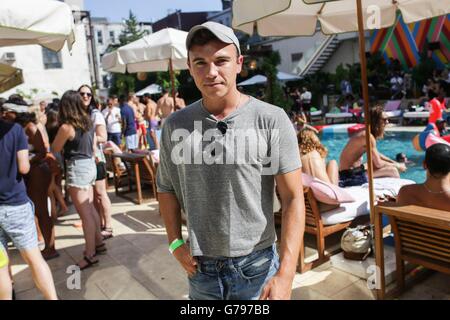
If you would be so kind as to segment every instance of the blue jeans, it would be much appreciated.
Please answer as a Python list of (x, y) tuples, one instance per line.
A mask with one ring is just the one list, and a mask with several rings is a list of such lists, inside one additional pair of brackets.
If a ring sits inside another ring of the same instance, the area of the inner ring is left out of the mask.
[(252, 253), (246, 256), (231, 258), (218, 258), (196, 257), (198, 262), (197, 271), (192, 277), (188, 277), (189, 281), (189, 299), (196, 300), (258, 300), (263, 288), (270, 278), (274, 276), (279, 268), (279, 259), (275, 245)]
[(119, 148), (121, 144), (121, 138), (122, 134), (120, 132), (118, 133), (108, 133), (108, 140), (114, 142)]

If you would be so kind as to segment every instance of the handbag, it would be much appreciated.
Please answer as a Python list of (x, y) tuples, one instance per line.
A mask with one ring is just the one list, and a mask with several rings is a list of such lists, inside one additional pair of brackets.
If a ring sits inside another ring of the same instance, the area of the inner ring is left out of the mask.
[(341, 247), (344, 253), (344, 258), (352, 260), (362, 261), (366, 260), (369, 255), (373, 252), (372, 246), (372, 242), (373, 236), (372, 226), (360, 225), (354, 228), (347, 228), (343, 234), (341, 240)]

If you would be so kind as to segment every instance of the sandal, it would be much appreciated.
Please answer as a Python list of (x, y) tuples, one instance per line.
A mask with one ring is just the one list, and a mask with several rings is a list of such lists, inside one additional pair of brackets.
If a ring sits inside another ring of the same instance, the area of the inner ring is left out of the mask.
[(103, 240), (105, 240), (109, 239), (113, 237), (113, 230), (114, 229), (110, 228), (103, 227), (101, 232), (103, 237)]
[(44, 251), (41, 251), (42, 257), (43, 255), (44, 260), (48, 261), (59, 257), (60, 255), (56, 250), (51, 254), (47, 255)]
[(103, 243), (97, 246), (96, 247), (95, 253), (94, 256), (101, 254), (105, 254), (107, 250), (106, 245), (107, 244)]
[(83, 270), (95, 265), (98, 264), (99, 261), (97, 260), (92, 260), (94, 259), (87, 257), (89, 256), (84, 256), (83, 258), (84, 260), (87, 264), (85, 266), (81, 267), (78, 263), (76, 265), (81, 269), (79, 270)]

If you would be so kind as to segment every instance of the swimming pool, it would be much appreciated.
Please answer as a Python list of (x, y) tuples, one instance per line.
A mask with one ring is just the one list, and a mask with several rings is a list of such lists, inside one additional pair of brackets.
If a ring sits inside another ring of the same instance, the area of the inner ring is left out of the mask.
[[(404, 173), (400, 174), (402, 178), (413, 180), (417, 183), (421, 183), (425, 181), (426, 175), (422, 165), (425, 153), (416, 151), (413, 146), (411, 141), (417, 133), (411, 132), (386, 132), (384, 139), (377, 141), (377, 147), (379, 151), (394, 160), (396, 155), (401, 152), (405, 153), (411, 164), (407, 164), (408, 170)], [(332, 135), (326, 135), (321, 138), (322, 143), (328, 148), (329, 152), (327, 160), (336, 159), (339, 163), (339, 158), (341, 153), (349, 138), (347, 133), (336, 133)]]

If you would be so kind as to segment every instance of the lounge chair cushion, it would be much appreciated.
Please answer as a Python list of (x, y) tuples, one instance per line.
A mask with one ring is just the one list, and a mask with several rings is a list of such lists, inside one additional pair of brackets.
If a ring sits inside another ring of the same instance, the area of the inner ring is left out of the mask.
[(387, 112), (391, 111), (395, 111), (399, 110), (399, 108), (401, 104), (401, 100), (390, 100), (388, 101), (387, 101), (384, 107), (384, 110)]
[(400, 117), (402, 115), (402, 111), (400, 110), (396, 110), (394, 111), (389, 111), (385, 112), (388, 118), (393, 118)]
[[(362, 215), (366, 215), (370, 214), (369, 196), (368, 189), (368, 184), (365, 185), (345, 188), (350, 194), (356, 198), (355, 202), (341, 204), (340, 207), (323, 213), (321, 216), (324, 225), (331, 225), (351, 221), (357, 217)], [(374, 179), (374, 191), (376, 196), (387, 195), (396, 196), (403, 185), (414, 184), (415, 182), (407, 179), (385, 178)]]
[(321, 180), (313, 177), (307, 174), (302, 173), (302, 178), (304, 186), (309, 187), (312, 189), (314, 196), (318, 201), (323, 203), (332, 205), (346, 203), (350, 202), (354, 202), (357, 200), (348, 192), (343, 188)]
[(415, 111), (411, 112), (407, 112), (403, 113), (403, 118), (412, 118), (416, 119), (427, 118), (429, 117), (430, 113), (429, 111)]
[(325, 117), (328, 118), (352, 118), (353, 116), (353, 114), (348, 112), (344, 112), (340, 113), (326, 113)]
[[(389, 118), (394, 118), (401, 117), (402, 113), (402, 110), (396, 110), (392, 111), (385, 111), (386, 116)], [(364, 118), (364, 113), (363, 114), (362, 112), (361, 117)]]

